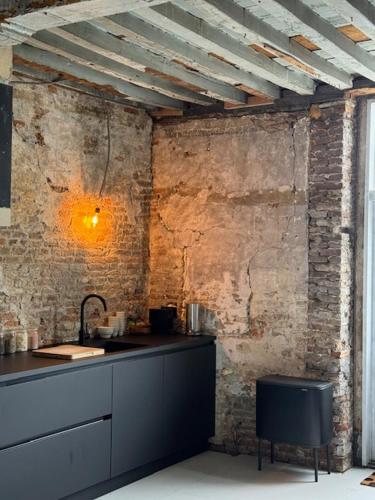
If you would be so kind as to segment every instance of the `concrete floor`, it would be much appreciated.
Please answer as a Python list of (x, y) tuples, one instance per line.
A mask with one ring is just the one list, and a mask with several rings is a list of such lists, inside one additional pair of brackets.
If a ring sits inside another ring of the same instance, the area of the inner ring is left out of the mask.
[(319, 483), (314, 482), (313, 470), (277, 463), (273, 465), (266, 463), (263, 472), (257, 472), (256, 458), (244, 455), (233, 457), (224, 454), (212, 452), (206, 452), (201, 454), (113, 492), (101, 497), (100, 500), (284, 500), (362, 500), (370, 499), (375, 500), (375, 488), (359, 485), (362, 480), (373, 471), (366, 469), (352, 469), (343, 474), (334, 474), (328, 475), (322, 471), (319, 476)]

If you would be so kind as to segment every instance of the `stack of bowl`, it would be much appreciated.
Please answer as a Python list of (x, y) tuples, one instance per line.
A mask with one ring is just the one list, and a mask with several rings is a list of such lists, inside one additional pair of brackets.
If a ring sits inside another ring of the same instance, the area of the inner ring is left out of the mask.
[(118, 311), (117, 313), (116, 311), (116, 316), (118, 319), (119, 331), (119, 335), (121, 336), (125, 334), (126, 327), (125, 312), (123, 311)]
[(119, 335), (120, 327), (119, 317), (115, 315), (113, 315), (108, 317), (108, 325), (113, 328), (113, 337), (117, 337)]
[(97, 327), (97, 332), (101, 338), (106, 339), (113, 337), (121, 336), (125, 334), (126, 328), (126, 320), (124, 311), (119, 311), (107, 317), (106, 321), (105, 319), (106, 326), (104, 325)]

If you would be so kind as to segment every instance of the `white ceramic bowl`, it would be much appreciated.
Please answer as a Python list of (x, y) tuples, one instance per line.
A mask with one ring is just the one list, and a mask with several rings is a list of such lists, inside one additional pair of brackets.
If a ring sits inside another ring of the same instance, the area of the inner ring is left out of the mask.
[(111, 338), (113, 334), (113, 327), (109, 326), (101, 326), (97, 327), (97, 333), (99, 334), (101, 338), (106, 339)]

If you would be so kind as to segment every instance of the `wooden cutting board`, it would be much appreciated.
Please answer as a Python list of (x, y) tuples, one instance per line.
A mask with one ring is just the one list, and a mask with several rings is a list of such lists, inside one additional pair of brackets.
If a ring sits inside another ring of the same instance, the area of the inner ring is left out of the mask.
[(105, 350), (102, 348), (86, 347), (82, 346), (65, 344), (49, 348), (44, 348), (33, 351), (33, 356), (54, 358), (63, 359), (77, 359), (84, 358), (101, 355), (105, 355)]

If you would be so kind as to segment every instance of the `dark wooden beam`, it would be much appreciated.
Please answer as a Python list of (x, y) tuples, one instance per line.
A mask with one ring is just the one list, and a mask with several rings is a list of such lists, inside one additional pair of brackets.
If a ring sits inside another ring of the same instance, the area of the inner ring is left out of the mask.
[(302, 96), (290, 91), (284, 90), (280, 99), (275, 100), (272, 104), (262, 105), (260, 104), (254, 107), (238, 109), (225, 109), (224, 105), (215, 105), (208, 107), (189, 106), (184, 112), (182, 117), (178, 118), (168, 117), (158, 118), (158, 121), (164, 123), (175, 123), (188, 120), (193, 118), (202, 119), (211, 117), (216, 118), (222, 116), (237, 116), (261, 114), (266, 112), (270, 113), (309, 110), (312, 105), (342, 100), (369, 95), (375, 94), (375, 83), (365, 78), (359, 77), (353, 81), (353, 89), (350, 91), (341, 91), (330, 86), (331, 85), (322, 84), (318, 86), (314, 95), (310, 96)]
[[(280, 99), (276, 99), (271, 105), (258, 105), (249, 109), (227, 109), (222, 105), (215, 105), (204, 108), (192, 105), (185, 110), (182, 120), (193, 118), (206, 118), (210, 116), (240, 116), (244, 114), (255, 114), (267, 112), (294, 111), (309, 109), (311, 105), (357, 97), (368, 95), (373, 95), (375, 92), (375, 83), (364, 77), (358, 77), (353, 82), (353, 89), (346, 91), (342, 91), (326, 84), (319, 84), (313, 96), (302, 96), (288, 90), (283, 90)], [(162, 122), (170, 120), (170, 118), (165, 118)]]

